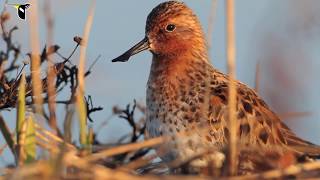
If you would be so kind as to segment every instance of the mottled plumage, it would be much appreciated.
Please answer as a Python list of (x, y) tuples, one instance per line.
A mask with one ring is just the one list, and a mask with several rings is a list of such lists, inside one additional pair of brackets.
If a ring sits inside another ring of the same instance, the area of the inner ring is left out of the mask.
[[(181, 132), (191, 132), (188, 136), (175, 138), (171, 141), (159, 147), (158, 152), (165, 161), (179, 160), (183, 161), (208, 148), (222, 149), (227, 145), (229, 133), (227, 122), (228, 87), (229, 81), (228, 76), (220, 72), (212, 66), (208, 59), (206, 41), (198, 19), (184, 3), (173, 1), (167, 1), (154, 8), (147, 18), (145, 39), (127, 52), (113, 61), (127, 61), (130, 56), (147, 49), (151, 51), (153, 55), (151, 70), (147, 86), (147, 132), (150, 138), (165, 135), (174, 135)], [(281, 122), (279, 118), (257, 94), (253, 89), (237, 81), (236, 85), (237, 91), (237, 118), (239, 122), (238, 141), (244, 146), (248, 145), (257, 147), (264, 151), (278, 149), (279, 155), (289, 151), (298, 154), (305, 154), (316, 157), (320, 152), (319, 147), (299, 138), (285, 125)], [(238, 167), (249, 166), (244, 160)], [(200, 166), (206, 164), (205, 160), (198, 162)]]

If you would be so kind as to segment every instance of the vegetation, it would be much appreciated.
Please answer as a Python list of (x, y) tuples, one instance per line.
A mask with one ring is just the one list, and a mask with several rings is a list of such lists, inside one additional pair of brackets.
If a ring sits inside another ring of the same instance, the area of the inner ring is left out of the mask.
[[(224, 151), (230, 161), (219, 166), (214, 161), (207, 167), (201, 170), (201, 176), (192, 174), (192, 170), (188, 169), (190, 162), (205, 155), (217, 153), (212, 149), (186, 162), (169, 165), (172, 170), (168, 170), (168, 166), (158, 160), (156, 155), (150, 149), (166, 141), (169, 137), (162, 137), (144, 140), (145, 128), (145, 106), (135, 101), (123, 108), (117, 106), (113, 107), (113, 114), (126, 121), (131, 128), (132, 132), (119, 139), (117, 144), (101, 144), (96, 138), (99, 131), (88, 127), (87, 121), (93, 121), (91, 115), (103, 109), (99, 106), (94, 106), (91, 95), (85, 95), (85, 78), (90, 75), (95, 62), (99, 60), (100, 55), (86, 71), (84, 64), (86, 57), (86, 49), (94, 12), (94, 4), (89, 13), (83, 36), (74, 36), (74, 48), (67, 57), (59, 53), (60, 45), (51, 44), (52, 35), (48, 33), (48, 41), (46, 46), (39, 51), (39, 43), (33, 37), (32, 52), (28, 53), (28, 59), (22, 62), (20, 46), (12, 42), (12, 38), (18, 27), (7, 27), (6, 23), (10, 17), (6, 11), (2, 11), (0, 22), (2, 32), (0, 42), (5, 42), (5, 49), (0, 49), (0, 110), (16, 109), (16, 129), (9, 129), (6, 118), (0, 115), (0, 130), (6, 142), (0, 144), (6, 144), (0, 150), (0, 156), (5, 148), (9, 148), (15, 159), (15, 163), (0, 169), (0, 179), (19, 179), (26, 178), (41, 179), (45, 178), (78, 179), (184, 179), (210, 179), (214, 177), (221, 177), (233, 179), (275, 178), (310, 177), (319, 176), (320, 162), (314, 161), (301, 163), (290, 154), (284, 157), (277, 157), (274, 152), (263, 152), (251, 147), (237, 147), (235, 142)], [(251, 158), (261, 162), (261, 171), (250, 175), (236, 176), (237, 152), (247, 158)], [(234, 77), (235, 52), (233, 32), (233, 4), (229, 4), (227, 14), (229, 22), (228, 31), (229, 39), (229, 60), (230, 74)], [(65, 118), (58, 121), (63, 121), (64, 125), (63, 130), (57, 127), (56, 106), (65, 106)], [(76, 119), (80, 125), (79, 135), (75, 135), (71, 128), (72, 121)], [(74, 53), (80, 49), (79, 66), (71, 63)], [(70, 91), (69, 96), (62, 100), (56, 100), (57, 94), (63, 91)], [(51, 18), (49, 13), (46, 18), (49, 32), (53, 31), (50, 22)], [(56, 55), (61, 59), (56, 64), (52, 59), (52, 55)], [(38, 119), (39, 115), (46, 120), (46, 124), (41, 124)], [(32, 28), (37, 28), (37, 20), (32, 19)], [(43, 69), (47, 69), (46, 74), (42, 77), (39, 72)], [(74, 136), (79, 136), (79, 142), (71, 142)], [(236, 132), (231, 132), (233, 136), (231, 141), (236, 141)], [(76, 111), (78, 116), (74, 118)], [(137, 112), (142, 115), (138, 117)], [(234, 108), (231, 103), (230, 108)], [(230, 124), (234, 123), (231, 119)]]

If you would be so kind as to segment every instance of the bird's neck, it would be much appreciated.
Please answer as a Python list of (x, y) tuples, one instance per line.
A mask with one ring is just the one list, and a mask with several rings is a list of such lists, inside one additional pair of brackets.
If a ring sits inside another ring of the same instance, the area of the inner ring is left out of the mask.
[(181, 54), (178, 56), (167, 56), (153, 55), (153, 58), (150, 72), (149, 81), (157, 81), (158, 83), (166, 81), (167, 82), (175, 83), (180, 79), (188, 79), (191, 72), (196, 72), (201, 71), (201, 65), (208, 63), (208, 59), (206, 54), (202, 53), (197, 54), (193, 53), (184, 53), (186, 54)]

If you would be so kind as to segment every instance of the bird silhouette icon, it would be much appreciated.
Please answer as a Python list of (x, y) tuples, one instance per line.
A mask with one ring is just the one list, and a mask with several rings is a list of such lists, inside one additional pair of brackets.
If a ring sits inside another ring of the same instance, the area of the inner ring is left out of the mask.
[(32, 5), (28, 4), (8, 4), (6, 5), (12, 6), (17, 9), (17, 14), (19, 18), (25, 20), (26, 14), (26, 10)]

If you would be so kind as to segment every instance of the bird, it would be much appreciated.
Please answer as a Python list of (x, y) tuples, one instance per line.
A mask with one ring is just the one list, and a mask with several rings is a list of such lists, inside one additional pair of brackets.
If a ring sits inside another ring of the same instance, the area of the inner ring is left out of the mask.
[[(172, 140), (157, 147), (157, 152), (164, 162), (180, 161), (184, 162), (198, 153), (209, 148), (221, 150), (228, 146), (230, 131), (228, 124), (228, 92), (230, 77), (215, 68), (209, 59), (207, 42), (199, 20), (193, 11), (182, 1), (167, 1), (161, 3), (153, 9), (147, 17), (145, 29), (145, 38), (120, 56), (112, 60), (112, 62), (126, 62), (132, 56), (148, 49), (152, 54), (152, 61), (146, 91), (146, 133), (148, 137), (173, 136)], [(320, 155), (320, 147), (300, 138), (282, 122), (280, 118), (252, 88), (236, 80), (236, 118), (239, 123), (238, 127), (237, 142), (242, 146), (253, 146), (258, 148), (260, 153), (276, 149), (280, 156), (290, 152), (297, 156), (303, 156), (316, 157)], [(244, 173), (254, 171), (255, 167), (254, 163), (243, 160), (238, 166)], [(208, 164), (205, 158), (194, 164), (201, 166)], [(192, 132), (186, 136), (177, 136), (182, 132)], [(260, 159), (260, 164), (264, 159)]]
[(25, 20), (26, 14), (26, 10), (32, 5), (28, 4), (5, 4), (8, 5), (15, 7), (17, 10), (17, 14), (19, 18)]

